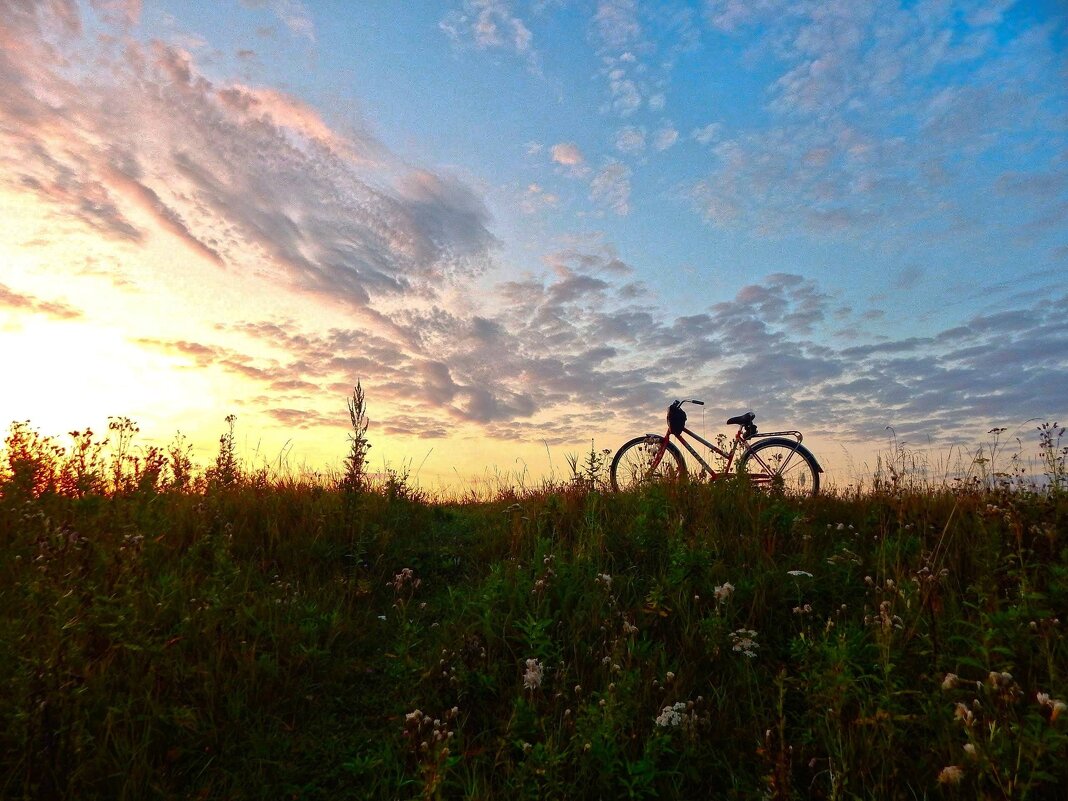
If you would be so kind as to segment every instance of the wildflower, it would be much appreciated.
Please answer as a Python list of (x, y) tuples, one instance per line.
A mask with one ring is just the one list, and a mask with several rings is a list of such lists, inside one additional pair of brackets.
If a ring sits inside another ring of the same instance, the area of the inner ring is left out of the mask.
[(728, 582), (715, 587), (713, 592), (716, 602), (723, 603), (727, 601), (733, 593), (735, 589), (733, 585)]
[(963, 746), (964, 751), (970, 758), (974, 759), (977, 758), (977, 753), (975, 745), (972, 743), (968, 743)]
[(405, 567), (397, 574), (395, 574), (393, 581), (388, 583), (387, 586), (392, 586), (398, 594), (410, 585), (412, 592), (421, 585), (421, 579), (415, 577), (414, 572), (411, 568)]
[(1001, 672), (991, 671), (988, 676), (988, 681), (993, 687), (1006, 686), (1012, 683), (1013, 679), (1012, 674), (1005, 672)]
[(533, 691), (540, 688), (543, 678), (543, 668), (539, 660), (531, 658), (526, 660), (526, 668), (523, 679), (524, 688)]
[(611, 589), (612, 576), (609, 574), (599, 574), (594, 581), (603, 585), (607, 589)]
[(944, 678), (941, 685), (943, 690), (950, 690), (956, 688), (958, 684), (958, 676), (954, 673), (947, 673)]
[(730, 634), (730, 638), (733, 644), (732, 651), (741, 653), (750, 658), (755, 658), (757, 650), (759, 646), (755, 639), (758, 634), (755, 630), (740, 629)]
[(959, 784), (964, 775), (963, 769), (958, 766), (953, 765), (943, 768), (938, 777), (939, 784)]
[(686, 703), (682, 702), (677, 702), (673, 705), (665, 706), (655, 720), (656, 725), (665, 728), (670, 728), (679, 726), (683, 721), (682, 713), (687, 707)]
[(963, 703), (959, 702), (955, 705), (954, 718), (963, 722), (965, 726), (971, 726), (974, 720), (974, 716), (971, 710)]
[(628, 620), (624, 619), (623, 624), (623, 630), (624, 634), (630, 635), (635, 633), (638, 631), (637, 627), (631, 624)]
[(1050, 721), (1053, 722), (1068, 709), (1068, 705), (1064, 702), (1058, 699), (1054, 699), (1047, 693), (1039, 691), (1036, 695), (1036, 700), (1040, 706), (1045, 706), (1051, 709)]

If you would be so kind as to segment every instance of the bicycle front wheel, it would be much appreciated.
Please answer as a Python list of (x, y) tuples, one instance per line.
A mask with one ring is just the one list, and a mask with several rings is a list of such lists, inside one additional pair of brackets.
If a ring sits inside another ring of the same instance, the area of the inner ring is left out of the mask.
[(742, 474), (746, 475), (753, 485), (793, 497), (810, 497), (818, 494), (820, 481), (820, 470), (813, 456), (796, 441), (776, 438), (765, 440), (751, 447), (740, 460), (739, 469)]
[[(611, 465), (610, 476), (613, 489), (617, 491), (624, 491), (652, 483), (671, 482), (685, 477), (687, 472), (682, 454), (674, 444), (664, 441), (664, 437), (657, 435), (648, 435), (631, 440), (623, 445), (616, 454)], [(658, 462), (657, 457), (663, 448), (663, 452)]]

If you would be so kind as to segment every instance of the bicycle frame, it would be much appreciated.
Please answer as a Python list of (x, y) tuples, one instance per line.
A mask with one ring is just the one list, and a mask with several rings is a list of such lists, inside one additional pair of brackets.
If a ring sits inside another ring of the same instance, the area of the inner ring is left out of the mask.
[[(670, 427), (661, 440), (661, 445), (651, 465), (651, 470), (655, 470), (666, 452), (670, 438), (674, 436), (702, 467), (700, 475), (708, 474), (710, 482), (728, 475), (741, 445), (741, 453), (750, 453), (752, 458), (756, 460), (764, 471), (773, 471), (758, 454), (751, 451), (748, 440), (743, 436), (744, 427), (740, 426), (732, 440), (731, 447), (729, 452), (723, 450), (684, 426), (682, 433), (672, 435)], [(726, 465), (722, 472), (717, 472), (681, 434), (687, 434), (726, 460)], [(753, 439), (780, 436), (789, 436), (795, 438), (800, 446), (803, 437), (800, 431), (784, 431), (754, 434)], [(797, 451), (794, 451), (778, 469), (783, 470), (793, 458)]]

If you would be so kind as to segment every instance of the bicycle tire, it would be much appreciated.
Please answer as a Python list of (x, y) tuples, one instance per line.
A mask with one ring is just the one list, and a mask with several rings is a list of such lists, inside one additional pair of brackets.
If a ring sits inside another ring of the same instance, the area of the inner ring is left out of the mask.
[(748, 476), (753, 485), (792, 497), (815, 497), (819, 491), (821, 469), (812, 454), (796, 441), (783, 438), (770, 438), (753, 445), (742, 457), (739, 463), (739, 472)]
[(667, 442), (664, 456), (656, 467), (655, 472), (651, 472), (651, 463), (665, 438), (659, 435), (646, 435), (631, 440), (623, 445), (614, 456), (610, 471), (611, 487), (616, 491), (625, 491), (652, 483), (670, 482), (685, 478), (687, 471), (684, 459), (678, 448), (672, 442)]

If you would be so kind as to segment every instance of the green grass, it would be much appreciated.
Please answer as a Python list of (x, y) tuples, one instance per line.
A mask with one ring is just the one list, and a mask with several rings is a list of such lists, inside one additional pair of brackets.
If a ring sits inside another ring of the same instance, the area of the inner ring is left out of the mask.
[(613, 497), (579, 482), (470, 503), (429, 502), (396, 474), (383, 486), (353, 493), (309, 481), (217, 472), (177, 486), (165, 468), (146, 478), (143, 462), (72, 469), (68, 459), (24, 427), (0, 458), (0, 798), (142, 799), (647, 798), (1062, 798), (1068, 779), (1068, 661), (1068, 497), (1055, 485), (1045, 490), (895, 489), (793, 502), (730, 485), (685, 485)]

